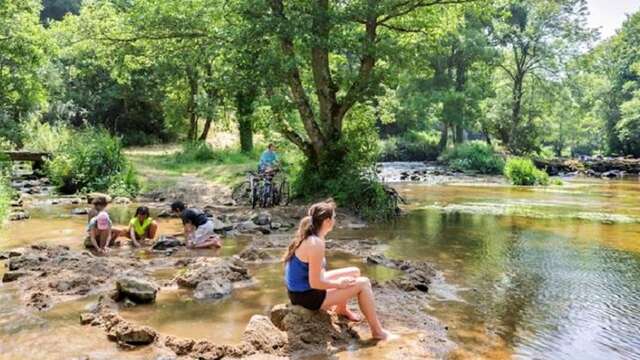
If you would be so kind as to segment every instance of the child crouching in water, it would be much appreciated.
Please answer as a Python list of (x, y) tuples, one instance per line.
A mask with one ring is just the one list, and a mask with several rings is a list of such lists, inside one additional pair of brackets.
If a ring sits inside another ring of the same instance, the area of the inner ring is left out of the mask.
[(88, 222), (87, 229), (89, 242), (84, 244), (92, 247), (97, 250), (98, 253), (106, 253), (108, 248), (119, 235), (119, 231), (113, 229), (111, 220), (106, 210), (107, 204), (107, 199), (101, 195), (92, 200), (93, 208), (88, 213)]
[(135, 216), (131, 220), (129, 224), (129, 228), (126, 235), (128, 237), (132, 240), (133, 246), (139, 247), (148, 239), (152, 240), (155, 239), (158, 227), (157, 223), (150, 217), (149, 210), (147, 206), (141, 206), (136, 209)]
[(174, 213), (181, 217), (184, 228), (184, 234), (186, 241), (186, 246), (189, 248), (218, 248), (222, 246), (222, 241), (218, 235), (214, 231), (214, 223), (201, 210), (194, 208), (186, 208), (185, 204), (180, 201), (176, 201), (171, 204), (171, 208)]

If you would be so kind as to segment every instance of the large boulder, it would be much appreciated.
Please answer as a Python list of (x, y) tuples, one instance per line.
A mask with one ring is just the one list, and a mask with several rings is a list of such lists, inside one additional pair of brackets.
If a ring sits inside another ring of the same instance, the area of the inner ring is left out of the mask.
[(243, 333), (242, 340), (249, 344), (257, 351), (261, 353), (274, 354), (282, 354), (287, 345), (287, 338), (286, 334), (280, 330), (273, 324), (269, 318), (263, 315), (253, 315)]
[(206, 299), (219, 299), (224, 297), (230, 294), (232, 290), (232, 283), (227, 279), (218, 279), (214, 280), (208, 280), (199, 282), (196, 287), (193, 294), (194, 298), (201, 300)]
[(218, 218), (214, 217), (210, 220), (213, 222), (214, 227), (214, 231), (219, 233), (224, 232), (231, 231), (233, 228), (233, 224), (225, 222)]
[(139, 304), (147, 303), (151, 303), (155, 301), (156, 295), (158, 290), (156, 285), (150, 281), (129, 276), (120, 277), (116, 282), (116, 293), (114, 298), (117, 301), (121, 301), (127, 299)]
[(273, 307), (270, 313), (271, 322), (280, 330), (286, 332), (288, 340), (288, 351), (293, 357), (297, 354), (314, 355), (328, 355), (346, 347), (350, 344), (359, 339), (359, 335), (348, 321), (341, 319), (335, 314), (324, 311), (311, 311), (299, 306), (288, 304), (280, 304)]

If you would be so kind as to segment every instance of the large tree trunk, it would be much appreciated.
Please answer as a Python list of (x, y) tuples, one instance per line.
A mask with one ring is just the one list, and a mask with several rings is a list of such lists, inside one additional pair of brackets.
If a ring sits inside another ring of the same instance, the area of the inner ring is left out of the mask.
[(445, 122), (442, 124), (440, 140), (438, 147), (440, 152), (442, 152), (446, 149), (448, 140), (448, 134), (449, 124)]
[(244, 91), (240, 91), (236, 93), (236, 115), (238, 124), (240, 139), (241, 151), (247, 153), (253, 151), (253, 122), (252, 118), (255, 99), (257, 95), (255, 90), (248, 90)]

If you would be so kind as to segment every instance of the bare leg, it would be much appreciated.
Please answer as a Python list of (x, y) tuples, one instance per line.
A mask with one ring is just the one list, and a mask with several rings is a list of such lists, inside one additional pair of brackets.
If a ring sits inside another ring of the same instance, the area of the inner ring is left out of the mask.
[(218, 248), (222, 246), (222, 242), (220, 238), (217, 236), (210, 236), (208, 239), (202, 242), (198, 243), (194, 243), (192, 244), (192, 248), (211, 248), (215, 247)]
[[(325, 277), (328, 279), (334, 280), (338, 279), (342, 277), (360, 277), (361, 273), (359, 268), (355, 267), (348, 267), (346, 268), (341, 268), (328, 271), (325, 272)], [(337, 314), (342, 315), (352, 321), (358, 322), (362, 320), (361, 316), (351, 311), (348, 307), (348, 300), (341, 304), (337, 304), (335, 310)]]
[(346, 303), (349, 299), (357, 296), (360, 309), (365, 316), (369, 324), (374, 339), (386, 339), (389, 335), (383, 328), (377, 316), (372, 288), (369, 279), (365, 277), (360, 277), (356, 280), (356, 284), (350, 287), (342, 289), (332, 289), (328, 290), (324, 301), (322, 305), (322, 309), (330, 309), (332, 306)]
[(156, 222), (154, 221), (153, 221), (147, 230), (147, 234), (146, 232), (147, 238), (149, 238), (151, 240), (155, 240), (156, 234), (157, 234), (158, 226)]

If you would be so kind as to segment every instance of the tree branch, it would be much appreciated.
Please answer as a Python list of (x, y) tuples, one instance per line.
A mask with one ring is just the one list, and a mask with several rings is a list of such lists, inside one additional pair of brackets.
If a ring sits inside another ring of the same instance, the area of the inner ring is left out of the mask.
[(328, 127), (330, 126), (333, 109), (337, 104), (336, 94), (337, 88), (332, 79), (329, 63), (329, 56), (328, 41), (330, 30), (330, 25), (328, 15), (329, 7), (328, 0), (318, 0), (317, 5), (318, 9), (313, 12), (314, 16), (312, 26), (314, 32), (317, 36), (314, 40), (311, 52), (311, 65), (319, 106), (320, 123)]
[(382, 24), (386, 22), (391, 19), (401, 17), (410, 13), (418, 9), (436, 5), (461, 4), (478, 1), (476, 0), (438, 0), (424, 1), (406, 0), (408, 1), (403, 1), (396, 5), (389, 14), (378, 20), (378, 24)]
[(333, 117), (333, 127), (334, 131), (341, 131), (343, 119), (348, 111), (361, 97), (368, 87), (376, 60), (373, 47), (376, 41), (377, 33), (376, 33), (378, 24), (377, 17), (373, 9), (376, 5), (376, 0), (370, 0), (369, 5), (370, 9), (365, 27), (365, 36), (363, 42), (364, 53), (360, 61), (360, 67), (358, 73), (358, 77), (350, 87), (336, 110), (337, 110)]
[[(325, 139), (316, 122), (314, 114), (310, 103), (305, 91), (297, 65), (295, 64), (296, 60), (293, 41), (290, 35), (282, 31), (282, 29), (277, 29), (278, 35), (280, 41), (281, 49), (288, 61), (286, 73), (291, 94), (300, 114), (304, 126), (307, 133), (316, 152), (320, 154)], [(281, 25), (286, 24), (287, 20), (284, 13), (284, 8), (282, 0), (271, 0), (271, 6), (274, 16), (279, 20)]]

